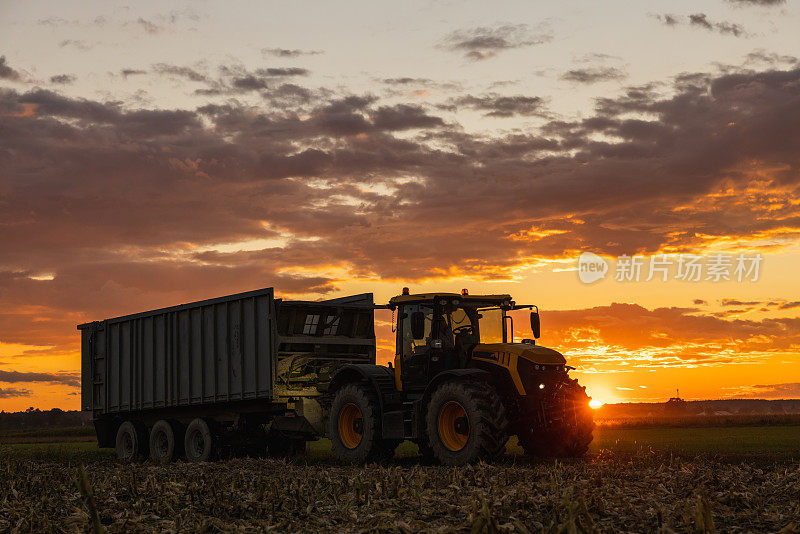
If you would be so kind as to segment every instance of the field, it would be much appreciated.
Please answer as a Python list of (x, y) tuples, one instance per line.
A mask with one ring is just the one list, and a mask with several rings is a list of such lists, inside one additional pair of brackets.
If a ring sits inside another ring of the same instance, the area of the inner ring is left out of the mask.
[(674, 531), (708, 532), (717, 531), (796, 532), (800, 527), (800, 425), (667, 428), (598, 428), (591, 453), (583, 460), (527, 460), (513, 441), (503, 459), (493, 464), (456, 468), (421, 465), (414, 444), (402, 444), (393, 463), (360, 467), (337, 466), (330, 461), (325, 441), (310, 444), (306, 455), (290, 459), (234, 459), (199, 465), (181, 463), (164, 466), (118, 463), (110, 450), (99, 450), (92, 442), (10, 443), (7, 435), (0, 438), (0, 530), (72, 532), (91, 529), (95, 523), (105, 530), (240, 531), (356, 531), (557, 532)]

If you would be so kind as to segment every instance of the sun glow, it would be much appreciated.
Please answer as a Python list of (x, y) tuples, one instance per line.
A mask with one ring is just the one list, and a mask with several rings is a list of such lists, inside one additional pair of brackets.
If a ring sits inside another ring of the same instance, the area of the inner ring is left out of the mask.
[(590, 407), (593, 409), (597, 409), (601, 407), (606, 403), (604, 402), (596, 399), (592, 399), (589, 403)]

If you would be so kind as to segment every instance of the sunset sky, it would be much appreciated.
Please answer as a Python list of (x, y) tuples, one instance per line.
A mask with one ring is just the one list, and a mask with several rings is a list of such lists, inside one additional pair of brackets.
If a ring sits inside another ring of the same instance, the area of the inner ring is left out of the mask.
[[(78, 323), (273, 285), (284, 298), (319, 299), (371, 291), (383, 303), (402, 289), (511, 293), (517, 301), (540, 306), (544, 344), (563, 351), (592, 396), (604, 402), (667, 400), (680, 387), (681, 398), (800, 398), (800, 11), (795, 1), (737, 0), (654, 2), (175, 2), (0, 2), (0, 410), (79, 408), (80, 365)], [(578, 256), (595, 253), (610, 265), (606, 278), (587, 285), (578, 278)], [(379, 362), (394, 356), (389, 312), (377, 312)], [(616, 279), (619, 255), (642, 257), (640, 281)], [(678, 262), (699, 255), (700, 281), (678, 279)], [(737, 257), (758, 261), (759, 270), (736, 279)], [(654, 255), (668, 269), (647, 280)], [(729, 276), (714, 282), (714, 262)]]

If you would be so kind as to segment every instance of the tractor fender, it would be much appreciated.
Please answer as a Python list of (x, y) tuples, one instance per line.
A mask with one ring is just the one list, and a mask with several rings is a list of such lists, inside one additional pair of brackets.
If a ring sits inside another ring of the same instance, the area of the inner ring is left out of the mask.
[(420, 400), (427, 404), (428, 400), (436, 389), (443, 383), (454, 379), (473, 378), (482, 381), (487, 382), (491, 379), (491, 375), (487, 370), (472, 368), (461, 368), (442, 371), (436, 375), (428, 384)]
[(383, 366), (368, 364), (347, 364), (337, 369), (331, 378), (328, 388), (328, 394), (331, 396), (341, 387), (349, 383), (365, 383), (370, 385), (378, 399), (382, 414), (385, 410), (386, 406), (393, 403), (396, 395), (394, 384), (394, 375), (393, 370), (387, 367)]

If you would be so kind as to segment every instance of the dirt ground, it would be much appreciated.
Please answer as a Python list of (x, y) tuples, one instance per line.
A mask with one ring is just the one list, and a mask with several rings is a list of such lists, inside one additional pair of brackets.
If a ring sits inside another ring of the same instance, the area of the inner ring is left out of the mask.
[(800, 527), (800, 464), (796, 461), (689, 459), (651, 453), (618, 456), (603, 452), (578, 461), (534, 461), (512, 456), (498, 463), (455, 468), (422, 465), (411, 457), (390, 464), (351, 467), (304, 459), (237, 459), (205, 464), (120, 464), (116, 460), (102, 459), (85, 464), (69, 460), (47, 461), (7, 457), (0, 459), (0, 532), (77, 532), (98, 528), (112, 532), (128, 531), (355, 532), (617, 532), (621, 531), (760, 532), (797, 532)]

